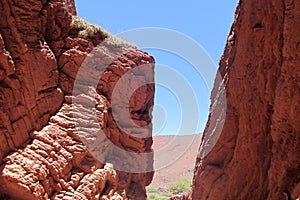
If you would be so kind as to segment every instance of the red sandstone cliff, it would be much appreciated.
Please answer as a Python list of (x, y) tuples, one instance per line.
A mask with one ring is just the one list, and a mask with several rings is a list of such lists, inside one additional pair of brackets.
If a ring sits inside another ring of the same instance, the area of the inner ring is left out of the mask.
[[(140, 82), (153, 82), (153, 57), (128, 45), (123, 45), (121, 41), (108, 35), (105, 31), (97, 27), (87, 24), (74, 16), (76, 13), (73, 0), (29, 0), (0, 0), (0, 106), (0, 195), (7, 199), (124, 199), (128, 197), (132, 199), (145, 199), (145, 186), (150, 184), (153, 175), (151, 171), (153, 159), (151, 153), (139, 159), (133, 156), (123, 155), (115, 149), (136, 153), (151, 152), (151, 120), (149, 116), (150, 108), (153, 104), (154, 85), (145, 85), (137, 89), (129, 99), (117, 99), (117, 107), (128, 108), (117, 110), (121, 112), (128, 112), (135, 124), (145, 127), (141, 131), (130, 125), (122, 117), (114, 118), (111, 109), (111, 95), (118, 80), (128, 71), (141, 65), (147, 66), (143, 70), (137, 71), (132, 80), (124, 87), (118, 90), (120, 96), (125, 95), (129, 92), (128, 86), (132, 88)], [(76, 77), (78, 71), (87, 55), (106, 38), (111, 38), (110, 45), (101, 46), (96, 48), (94, 64), (88, 63), (103, 75), (97, 85), (89, 85), (90, 81), (97, 80), (101, 77), (94, 77), (93, 71), (88, 68), (83, 77)], [(123, 165), (129, 169), (135, 169), (138, 173), (119, 169)], [(75, 78), (78, 82), (75, 94), (73, 88)], [(147, 134), (148, 137), (139, 137), (139, 134)], [(120, 128), (118, 124), (124, 124), (124, 129)], [(109, 165), (110, 161), (114, 162), (115, 166)], [(94, 157), (100, 156), (102, 161)], [(126, 162), (120, 158), (126, 157)], [(87, 89), (85, 93), (79, 91)], [(130, 106), (124, 107), (128, 102)]]
[[(219, 71), (223, 80), (216, 80), (214, 89), (211, 96), (212, 102), (209, 121), (205, 130), (195, 168), (191, 198), (195, 200), (214, 199), (240, 200), (261, 199), (279, 200), (284, 198), (283, 192), (288, 191), (294, 200), (300, 197), (300, 55), (300, 1), (294, 0), (241, 0), (236, 11), (235, 20), (229, 36), (223, 57), (221, 58)], [(208, 155), (201, 157), (205, 151), (208, 140), (213, 137), (210, 125), (216, 125), (215, 129), (222, 129), (220, 137), (213, 149)], [(226, 109), (224, 128), (219, 122), (223, 120), (221, 113)], [(219, 99), (221, 95), (226, 95), (226, 104)], [(225, 84), (225, 90), (220, 86), (221, 82)]]
[[(128, 168), (151, 168), (152, 156), (139, 160), (119, 154), (110, 144), (131, 152), (151, 152), (152, 137), (144, 139), (126, 133), (139, 133), (134, 127), (126, 127), (126, 132), (120, 129), (116, 123), (126, 123), (123, 118), (114, 119), (111, 112), (111, 96), (115, 85), (122, 75), (139, 65), (146, 64), (150, 70), (139, 74), (138, 81), (153, 79), (153, 57), (130, 46), (114, 48), (103, 47), (99, 49), (100, 56), (97, 62), (109, 65), (98, 85), (89, 89), (87, 94), (73, 93), (73, 86), (77, 71), (86, 57), (107, 35), (99, 30), (84, 30), (86, 25), (74, 24), (75, 9), (73, 0), (28, 1), (22, 0), (0, 0), (1, 17), (0, 22), (0, 144), (0, 193), (6, 199), (123, 199), (127, 197), (134, 199), (145, 199), (145, 186), (151, 182), (152, 173), (137, 173), (121, 172), (108, 163), (101, 162), (93, 157), (97, 152), (108, 160), (124, 156), (128, 159)], [(215, 87), (212, 93), (212, 106), (209, 120), (205, 131), (196, 165), (191, 199), (283, 199), (283, 191), (289, 191), (294, 199), (300, 197), (300, 104), (300, 16), (300, 2), (295, 0), (244, 0), (239, 3), (236, 13), (236, 17), (220, 65), (221, 80), (216, 80)], [(130, 100), (130, 114), (135, 123), (142, 125), (150, 123), (149, 109), (153, 103), (154, 86), (148, 85), (139, 89)], [(222, 129), (217, 143), (208, 155), (201, 157), (211, 134), (210, 124)], [(223, 127), (218, 127), (220, 115), (226, 107), (225, 123)], [(92, 153), (81, 141), (92, 142)], [(102, 127), (103, 132), (109, 139), (97, 134), (98, 126)], [(218, 98), (226, 95), (226, 106)], [(144, 128), (141, 134), (150, 134), (150, 129)], [(120, 101), (119, 112), (125, 112), (120, 108), (127, 103)], [(90, 74), (82, 78), (86, 80), (95, 78)], [(86, 87), (86, 83), (80, 81), (79, 86)], [(225, 90), (219, 87), (221, 82), (225, 84)], [(92, 120), (95, 114), (96, 121)], [(120, 94), (129, 92), (125, 90)]]

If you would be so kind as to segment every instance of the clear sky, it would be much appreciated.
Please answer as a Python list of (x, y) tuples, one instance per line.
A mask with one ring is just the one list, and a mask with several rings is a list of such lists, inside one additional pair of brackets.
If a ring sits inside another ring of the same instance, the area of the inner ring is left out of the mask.
[[(122, 32), (138, 28), (151, 27), (165, 28), (179, 32), (185, 35), (198, 43), (205, 50), (212, 60), (216, 71), (219, 59), (223, 52), (227, 36), (234, 18), (234, 12), (237, 5), (237, 0), (221, 1), (212, 0), (208, 1), (191, 0), (181, 1), (157, 0), (147, 1), (139, 1), (135, 0), (125, 1), (75, 0), (78, 15), (83, 18), (92, 23), (97, 24), (114, 34), (118, 34)], [(182, 111), (181, 101), (185, 101), (180, 98), (176, 91), (160, 84), (156, 85), (156, 94), (154, 111), (153, 115), (154, 127), (153, 135), (176, 134), (188, 134), (199, 133), (203, 131), (207, 119), (210, 101), (209, 98), (210, 92), (205, 82), (195, 71), (191, 63), (183, 58), (173, 53), (156, 49), (144, 49), (156, 58), (156, 80), (162, 79), (165, 75), (158, 76), (162, 73), (163, 66), (167, 66), (182, 76), (190, 86), (195, 95), (199, 111), (195, 112), (195, 108), (190, 108), (185, 111)], [(199, 127), (194, 128), (188, 123), (196, 123)], [(192, 114), (199, 113), (197, 120)], [(165, 78), (171, 80), (169, 75)]]

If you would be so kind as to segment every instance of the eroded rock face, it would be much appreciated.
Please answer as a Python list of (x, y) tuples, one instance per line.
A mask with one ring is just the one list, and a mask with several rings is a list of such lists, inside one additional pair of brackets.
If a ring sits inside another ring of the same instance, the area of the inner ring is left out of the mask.
[[(220, 137), (217, 143), (209, 154), (203, 158), (197, 158), (193, 182), (192, 199), (271, 199), (284, 199), (283, 193), (286, 189), (291, 195), (293, 199), (300, 197), (300, 112), (300, 31), (300, 2), (292, 0), (277, 0), (273, 1), (263, 0), (245, 0), (239, 2), (234, 22), (229, 36), (224, 54), (220, 62), (219, 70), (223, 80), (216, 80), (215, 87), (212, 93), (212, 104), (210, 116), (207, 127), (211, 124), (218, 124), (216, 120), (223, 120), (215, 116), (224, 110), (224, 105), (218, 102), (218, 97), (225, 93), (227, 101), (227, 107), (224, 127), (215, 127), (222, 128)], [(205, 131), (199, 155), (206, 149), (205, 140), (210, 136), (211, 132), (208, 127)], [(225, 84), (225, 90), (220, 89), (221, 82)]]
[[(153, 71), (154, 61), (151, 56), (131, 46), (124, 46), (117, 44), (97, 46), (107, 37), (101, 31), (97, 31), (90, 35), (84, 36), (79, 34), (83, 27), (72, 25), (73, 16), (76, 12), (73, 0), (28, 1), (18, 0), (8, 1), (0, 1), (1, 18), (0, 23), (0, 98), (1, 105), (0, 114), (0, 185), (0, 194), (6, 198), (25, 199), (146, 199), (145, 186), (151, 183), (153, 174), (152, 170), (153, 158), (151, 151), (152, 140), (151, 133), (151, 121), (150, 114), (154, 96), (154, 89), (153, 82)], [(118, 89), (116, 102), (112, 104), (112, 96), (117, 83), (127, 73), (132, 73), (131, 80), (123, 80)], [(113, 115), (112, 109), (128, 116), (133, 123), (128, 123), (128, 119), (117, 115)], [(86, 73), (77, 76), (84, 61), (88, 67)], [(85, 61), (93, 50), (95, 59)], [(134, 85), (143, 85), (135, 89)]]

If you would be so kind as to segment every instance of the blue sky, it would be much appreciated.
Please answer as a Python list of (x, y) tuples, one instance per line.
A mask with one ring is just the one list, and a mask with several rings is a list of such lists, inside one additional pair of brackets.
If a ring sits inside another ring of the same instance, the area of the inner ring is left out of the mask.
[[(101, 26), (110, 32), (116, 34), (136, 28), (153, 27), (165, 28), (179, 32), (185, 35), (198, 43), (207, 53), (211, 58), (215, 69), (224, 49), (226, 38), (232, 24), (235, 10), (238, 0), (220, 1), (213, 0), (209, 1), (190, 0), (182, 1), (170, 1), (166, 0), (138, 1), (136, 0), (124, 1), (75, 0), (78, 15), (90, 22)], [(186, 59), (167, 51), (163, 51), (158, 49), (144, 49), (156, 58), (156, 73), (158, 77), (162, 72), (160, 70), (163, 66), (167, 66), (183, 77), (185, 81), (189, 84), (195, 95), (198, 107), (198, 112), (196, 112), (194, 107), (182, 111), (181, 101), (185, 101), (180, 98), (174, 90), (160, 84), (156, 86), (155, 110), (153, 114), (154, 128), (153, 135), (176, 134), (188, 134), (199, 133), (203, 131), (207, 119), (210, 100), (209, 101), (210, 92), (203, 78), (196, 73), (191, 63)], [(157, 80), (164, 77), (163, 73)], [(197, 118), (192, 114), (198, 113)], [(171, 79), (167, 75), (165, 79)]]

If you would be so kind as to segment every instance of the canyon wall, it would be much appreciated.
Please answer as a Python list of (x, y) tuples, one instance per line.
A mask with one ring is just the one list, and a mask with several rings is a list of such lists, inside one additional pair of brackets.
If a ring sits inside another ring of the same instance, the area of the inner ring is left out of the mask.
[[(154, 82), (154, 58), (108, 33), (99, 27), (91, 25), (75, 16), (76, 10), (73, 0), (1, 0), (0, 5), (0, 106), (0, 195), (5, 199), (123, 199), (146, 199), (145, 186), (151, 183), (153, 174), (152, 170), (153, 158), (151, 151), (152, 140), (151, 133), (151, 108), (154, 100), (154, 84), (145, 84), (138, 88), (134, 86)], [(122, 115), (113, 115), (112, 95), (116, 85), (123, 75), (131, 73), (131, 79), (119, 87), (115, 108)], [(122, 117), (124, 113), (135, 123), (132, 124)], [(77, 73), (85, 62), (84, 73)], [(105, 39), (109, 39), (105, 45), (100, 45)], [(93, 56), (93, 59), (85, 59)], [(138, 66), (144, 66), (141, 70)], [(125, 96), (131, 92), (131, 96)]]
[[(291, 195), (293, 199), (300, 198), (300, 65), (300, 1), (292, 0), (240, 0), (235, 15), (235, 19), (228, 38), (224, 53), (220, 61), (219, 73), (223, 76), (221, 80), (216, 80), (211, 96), (212, 103), (210, 114), (199, 151), (194, 174), (191, 198), (196, 200), (201, 199), (238, 199), (242, 200), (249, 199), (285, 199), (285, 195)], [(202, 156), (212, 135), (211, 125), (216, 125), (215, 130), (221, 129), (220, 137), (212, 150), (206, 156)], [(226, 95), (226, 103), (219, 98)], [(224, 119), (221, 112), (226, 112)], [(225, 120), (224, 126), (219, 121)], [(224, 88), (220, 86), (224, 83)]]

